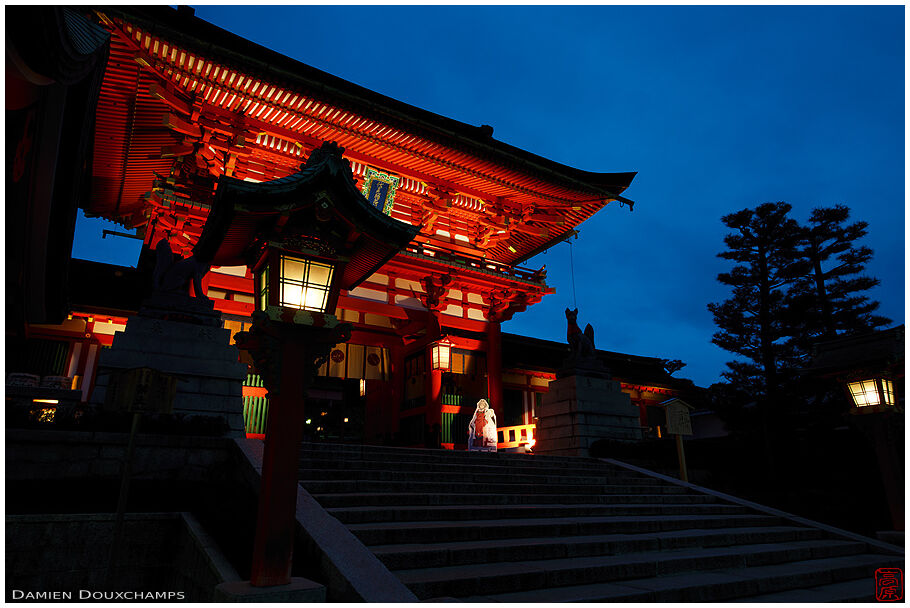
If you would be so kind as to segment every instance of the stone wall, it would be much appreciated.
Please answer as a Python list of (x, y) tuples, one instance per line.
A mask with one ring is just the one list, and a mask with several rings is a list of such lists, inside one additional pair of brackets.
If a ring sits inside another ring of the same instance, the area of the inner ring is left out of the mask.
[[(96, 479), (119, 480), (129, 435), (122, 433), (14, 429), (6, 431), (6, 481), (39, 480), (43, 481)], [(144, 435), (140, 432), (136, 438), (136, 446), (132, 466), (132, 479), (152, 480), (212, 481), (216, 478), (230, 475), (233, 461), (231, 454), (233, 447), (231, 440), (224, 438), (188, 436)]]
[(6, 516), (6, 600), (29, 600), (28, 593), (61, 592), (61, 599), (92, 601), (104, 599), (135, 601), (135, 597), (104, 597), (103, 592), (152, 592), (160, 595), (141, 598), (162, 601), (212, 601), (215, 585), (240, 578), (220, 553), (214, 543), (189, 513), (143, 513), (125, 515), (123, 531), (122, 558), (116, 568), (114, 588), (105, 588), (105, 581), (115, 519), (113, 514), (13, 515)]
[(190, 416), (222, 417), (227, 427), (229, 436), (243, 437), (242, 381), (247, 377), (247, 366), (239, 362), (239, 350), (230, 343), (230, 330), (221, 328), (152, 318), (137, 315), (130, 318), (124, 331), (115, 335), (112, 348), (101, 353), (95, 387), (90, 399), (94, 403), (103, 404), (112, 375), (118, 371), (140, 367), (148, 367), (176, 376), (178, 380), (172, 411)]

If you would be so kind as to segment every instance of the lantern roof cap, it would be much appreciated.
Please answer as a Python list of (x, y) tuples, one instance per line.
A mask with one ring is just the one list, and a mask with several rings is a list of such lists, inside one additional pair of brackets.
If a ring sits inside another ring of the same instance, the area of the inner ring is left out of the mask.
[(878, 366), (884, 371), (887, 367), (902, 361), (904, 357), (904, 324), (889, 329), (850, 336), (845, 336), (815, 344), (813, 350), (813, 358), (809, 367), (804, 368), (803, 372), (820, 374), (841, 372), (862, 367), (867, 369)]

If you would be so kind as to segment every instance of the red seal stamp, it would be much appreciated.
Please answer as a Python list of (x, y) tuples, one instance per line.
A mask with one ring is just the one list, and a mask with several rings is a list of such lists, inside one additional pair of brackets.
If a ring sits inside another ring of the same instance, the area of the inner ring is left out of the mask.
[(903, 576), (901, 568), (878, 568), (875, 572), (875, 596), (877, 601), (903, 601), (904, 597), (903, 584)]

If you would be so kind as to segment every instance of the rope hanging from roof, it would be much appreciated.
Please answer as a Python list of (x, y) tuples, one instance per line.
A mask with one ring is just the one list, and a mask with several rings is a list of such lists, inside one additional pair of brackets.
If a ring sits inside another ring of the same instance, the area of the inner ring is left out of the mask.
[(573, 245), (570, 239), (563, 241), (569, 245), (570, 259), (570, 271), (572, 283), (573, 295), (573, 308), (577, 309), (577, 304), (576, 289), (574, 267)]

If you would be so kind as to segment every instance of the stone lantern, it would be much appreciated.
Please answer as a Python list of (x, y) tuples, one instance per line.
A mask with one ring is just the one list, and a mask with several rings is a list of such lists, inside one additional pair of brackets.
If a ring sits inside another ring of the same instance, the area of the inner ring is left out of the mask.
[(335, 345), (350, 339), (351, 325), (339, 322), (334, 313), (340, 290), (351, 290), (372, 274), (413, 239), (419, 228), (394, 220), (372, 207), (354, 183), (350, 165), (342, 156), (343, 149), (331, 142), (314, 151), (298, 173), (271, 182), (254, 183), (221, 177), (213, 207), (194, 253), (218, 266), (247, 265), (255, 276), (255, 308), (251, 330), (236, 334), (237, 346), (249, 352), (269, 394), (270, 408), (265, 438), (259, 505), (250, 582), (255, 587), (289, 584), (294, 536), (299, 444), (302, 438), (305, 396), (310, 382)]

